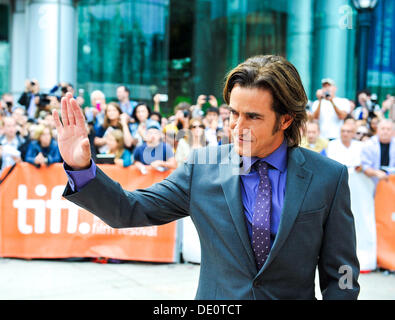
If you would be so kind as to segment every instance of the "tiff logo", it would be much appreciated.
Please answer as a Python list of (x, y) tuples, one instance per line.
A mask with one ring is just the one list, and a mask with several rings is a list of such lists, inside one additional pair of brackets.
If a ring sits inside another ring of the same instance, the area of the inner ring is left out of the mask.
[[(13, 201), (13, 205), (17, 210), (17, 226), (19, 231), (23, 234), (33, 234), (31, 233), (42, 234), (47, 230), (46, 221), (46, 211), (48, 208), (50, 213), (49, 226), (49, 232), (53, 234), (57, 234), (61, 232), (61, 215), (62, 209), (67, 211), (68, 216), (67, 223), (67, 233), (72, 234), (78, 231), (83, 234), (86, 234), (90, 232), (91, 226), (87, 223), (82, 223), (78, 225), (78, 213), (79, 207), (71, 202), (62, 199), (62, 194), (64, 189), (64, 185), (55, 186), (51, 192), (51, 200), (35, 199), (27, 199), (27, 186), (22, 184), (18, 186), (18, 198)], [(34, 188), (36, 196), (42, 197), (47, 194), (47, 186), (40, 184)], [(34, 221), (32, 226), (27, 223), (27, 218), (28, 210), (34, 210)]]

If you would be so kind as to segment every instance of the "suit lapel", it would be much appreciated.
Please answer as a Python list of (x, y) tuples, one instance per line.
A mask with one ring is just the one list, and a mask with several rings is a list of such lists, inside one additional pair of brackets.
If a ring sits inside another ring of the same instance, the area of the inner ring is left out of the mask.
[(244, 215), (244, 209), (241, 196), (239, 167), (240, 163), (240, 158), (238, 154), (236, 154), (232, 148), (230, 151), (229, 157), (224, 157), (219, 167), (219, 172), (221, 180), (221, 184), (229, 209), (239, 237), (246, 251), (249, 258), (250, 267), (256, 272), (255, 258), (251, 247)]
[(258, 274), (257, 277), (267, 268), (276, 256), (287, 238), (292, 228), (308, 189), (312, 176), (312, 172), (306, 169), (302, 166), (305, 161), (304, 157), (299, 148), (288, 148), (288, 155), (287, 176), (286, 185), (286, 189), (282, 213), (278, 231), (270, 253), (266, 262)]

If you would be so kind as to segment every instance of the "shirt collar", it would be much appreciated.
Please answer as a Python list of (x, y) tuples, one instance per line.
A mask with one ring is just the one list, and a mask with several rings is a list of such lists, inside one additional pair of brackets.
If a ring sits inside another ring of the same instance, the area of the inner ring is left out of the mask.
[(268, 156), (262, 158), (256, 157), (252, 157), (242, 156), (242, 157), (244, 172), (247, 173), (249, 172), (253, 164), (257, 161), (264, 161), (271, 165), (273, 167), (277, 169), (282, 172), (286, 171), (287, 163), (287, 143), (286, 139), (284, 139), (280, 146)]

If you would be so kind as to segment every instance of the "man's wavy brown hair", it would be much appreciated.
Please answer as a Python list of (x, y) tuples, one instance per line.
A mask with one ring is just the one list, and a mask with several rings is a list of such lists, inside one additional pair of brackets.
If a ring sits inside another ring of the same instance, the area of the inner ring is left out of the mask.
[(226, 103), (229, 104), (230, 96), (233, 87), (237, 84), (244, 88), (257, 88), (269, 90), (273, 97), (273, 103), (272, 110), (276, 113), (277, 125), (277, 130), (280, 123), (280, 116), (288, 114), (294, 119), (291, 124), (284, 132), (289, 147), (294, 147), (299, 145), (301, 140), (301, 128), (303, 128), (307, 120), (306, 105), (308, 100), (298, 72), (294, 66), (284, 58), (280, 56), (270, 55), (258, 55), (250, 58), (236, 67), (227, 74), (223, 92), (223, 96)]

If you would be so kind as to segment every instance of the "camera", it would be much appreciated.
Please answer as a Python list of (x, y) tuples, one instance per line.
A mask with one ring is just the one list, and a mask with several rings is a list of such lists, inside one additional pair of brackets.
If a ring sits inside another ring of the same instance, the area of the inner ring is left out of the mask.
[(330, 92), (326, 91), (325, 93), (324, 91), (324, 95), (326, 99), (330, 97), (331, 96)]
[(190, 113), (188, 110), (184, 110), (183, 113), (183, 114), (185, 118), (189, 117)]

